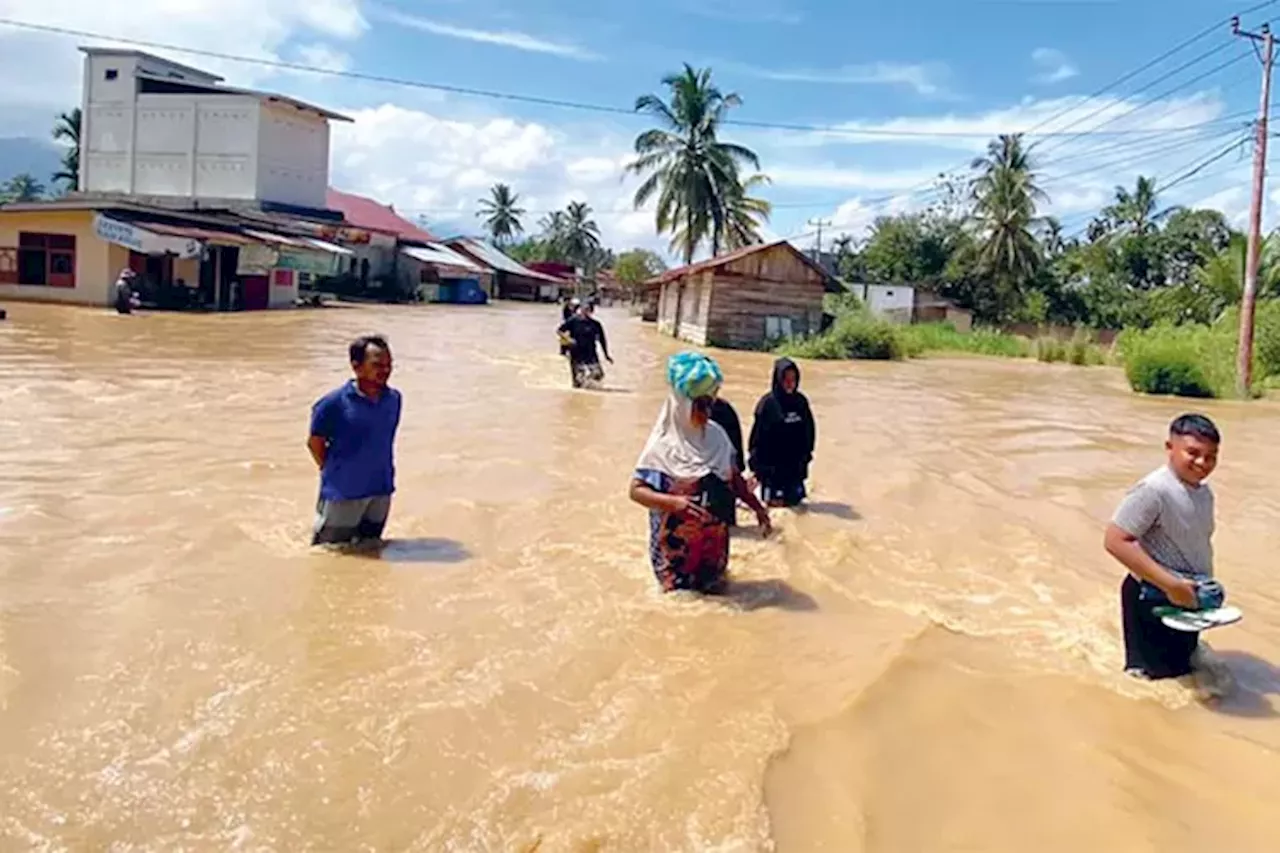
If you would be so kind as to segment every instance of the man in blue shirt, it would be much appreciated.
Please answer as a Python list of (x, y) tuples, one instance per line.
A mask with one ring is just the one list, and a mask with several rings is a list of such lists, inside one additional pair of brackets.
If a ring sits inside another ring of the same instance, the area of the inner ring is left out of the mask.
[(317, 401), (313, 406), (308, 447), (320, 471), (321, 481), (313, 544), (347, 544), (380, 540), (388, 517), (394, 485), (393, 445), (401, 414), (401, 394), (387, 385), (392, 369), (392, 355), (385, 338), (367, 335), (350, 344), (349, 355), (355, 378)]

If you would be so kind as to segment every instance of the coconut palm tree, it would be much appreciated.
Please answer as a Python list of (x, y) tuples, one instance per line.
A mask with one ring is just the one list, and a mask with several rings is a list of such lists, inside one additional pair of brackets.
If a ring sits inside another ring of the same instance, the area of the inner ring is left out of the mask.
[(63, 156), (61, 169), (52, 176), (53, 182), (62, 182), (68, 192), (78, 189), (80, 165), (80, 142), (82, 122), (82, 109), (78, 107), (69, 112), (60, 114), (55, 124), (52, 134), (55, 141), (67, 143), (68, 147)]
[(548, 250), (550, 254), (558, 256), (564, 255), (565, 238), (567, 230), (566, 214), (562, 211), (552, 211), (544, 216), (539, 222), (541, 240)]
[(46, 194), (46, 187), (30, 174), (24, 173), (15, 176), (9, 181), (0, 187), (0, 201), (9, 202), (29, 202), (38, 200)]
[(1138, 236), (1145, 236), (1155, 232), (1158, 228), (1160, 223), (1179, 208), (1175, 207), (1158, 210), (1158, 194), (1155, 179), (1139, 176), (1133, 193), (1121, 186), (1115, 187), (1115, 203), (1103, 209), (1102, 214), (1112, 225), (1112, 229)]
[(1005, 308), (1012, 307), (1026, 283), (1034, 276), (1042, 260), (1040, 246), (1032, 230), (1041, 226), (1037, 213), (1037, 205), (1048, 198), (1039, 187), (1032, 160), (1022, 143), (1021, 135), (1003, 135), (989, 144), (987, 155), (974, 159), (972, 166), (978, 173), (970, 185), (975, 218), (984, 235), (979, 250), (979, 260), (995, 281), (997, 301)]
[(578, 266), (589, 267), (600, 249), (600, 229), (592, 217), (592, 208), (585, 202), (570, 202), (563, 214), (562, 248), (566, 257)]
[(503, 183), (492, 186), (490, 198), (479, 200), (480, 209), (476, 215), (485, 218), (485, 225), (496, 244), (507, 245), (519, 234), (524, 231), (520, 218), (526, 211), (518, 206), (519, 196), (513, 192), (509, 186)]
[(646, 177), (634, 195), (637, 209), (657, 197), (655, 223), (659, 233), (674, 233), (673, 248), (679, 250), (688, 264), (701, 243), (710, 242), (714, 251), (723, 241), (727, 229), (729, 199), (742, 195), (739, 166), (747, 165), (759, 170), (758, 155), (743, 146), (719, 141), (717, 133), (729, 110), (742, 104), (736, 93), (725, 94), (711, 82), (711, 69), (695, 69), (686, 63), (681, 73), (669, 75), (662, 80), (669, 93), (669, 101), (651, 93), (636, 100), (635, 110), (655, 117), (662, 126), (642, 132), (635, 140), (636, 159), (626, 167), (629, 172)]
[(748, 195), (748, 191), (757, 186), (767, 185), (770, 181), (764, 174), (754, 174), (741, 184), (726, 198), (722, 239), (713, 239), (713, 255), (719, 247), (729, 251), (764, 242), (760, 232), (761, 226), (767, 222), (772, 211), (772, 206), (768, 201)]

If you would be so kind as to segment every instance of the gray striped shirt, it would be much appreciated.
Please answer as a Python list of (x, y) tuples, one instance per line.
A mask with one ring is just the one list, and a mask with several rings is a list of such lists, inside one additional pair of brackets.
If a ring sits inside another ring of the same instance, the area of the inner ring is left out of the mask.
[(1150, 474), (1133, 487), (1117, 509), (1112, 520), (1114, 524), (1137, 538), (1146, 553), (1162, 566), (1180, 575), (1191, 577), (1213, 577), (1214, 497), (1209, 485), (1192, 486), (1182, 482), (1169, 467), (1164, 466)]

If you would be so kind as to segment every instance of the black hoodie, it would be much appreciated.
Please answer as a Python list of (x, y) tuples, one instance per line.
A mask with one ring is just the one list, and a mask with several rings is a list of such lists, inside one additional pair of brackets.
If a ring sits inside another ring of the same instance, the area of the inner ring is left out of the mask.
[(764, 482), (806, 480), (816, 441), (816, 426), (807, 398), (798, 390), (788, 394), (783, 388), (783, 375), (788, 370), (794, 370), (798, 380), (800, 375), (799, 368), (791, 360), (784, 358), (775, 362), (771, 392), (762, 397), (755, 410), (755, 418), (749, 441), (750, 465), (752, 471)]

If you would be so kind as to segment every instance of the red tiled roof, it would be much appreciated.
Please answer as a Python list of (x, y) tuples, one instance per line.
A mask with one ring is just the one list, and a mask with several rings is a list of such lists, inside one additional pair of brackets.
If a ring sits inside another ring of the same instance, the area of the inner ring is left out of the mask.
[(353, 227), (394, 234), (403, 240), (417, 242), (440, 242), (438, 238), (395, 213), (391, 206), (385, 206), (373, 199), (328, 188), (326, 195), (326, 208), (339, 211)]
[(729, 253), (720, 255), (686, 266), (675, 268), (645, 282), (646, 286), (654, 286), (678, 279), (682, 277), (724, 265), (759, 252), (767, 251), (783, 245), (807, 265), (819, 272), (825, 279), (829, 277), (824, 269), (786, 240), (779, 240), (774, 242), (747, 246)]

